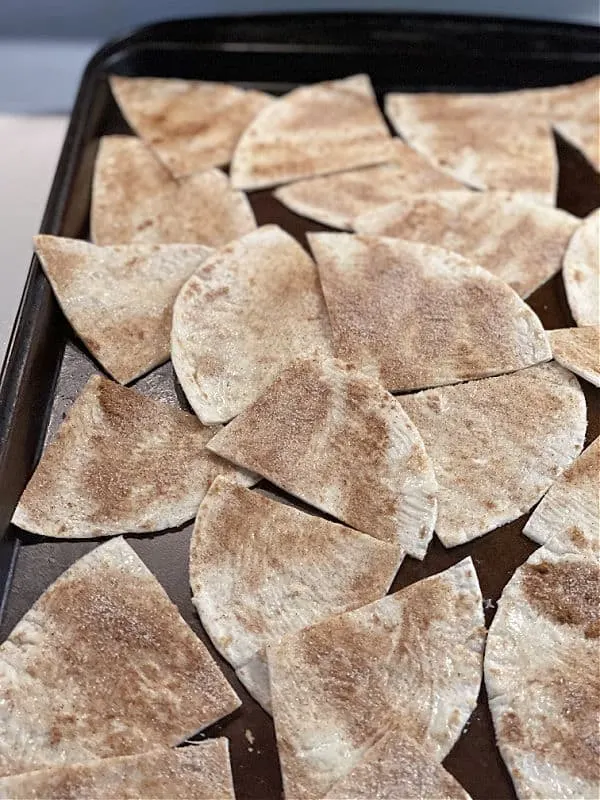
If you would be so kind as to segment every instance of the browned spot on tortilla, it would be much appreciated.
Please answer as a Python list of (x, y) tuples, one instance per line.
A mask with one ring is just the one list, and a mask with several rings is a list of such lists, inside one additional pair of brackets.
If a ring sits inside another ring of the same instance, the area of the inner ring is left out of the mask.
[(501, 716), (499, 730), (499, 739), (504, 739), (507, 743), (515, 745), (523, 743), (524, 737), (524, 733), (518, 716), (514, 712), (510, 711)]
[(581, 549), (587, 545), (587, 541), (585, 536), (581, 530), (577, 526), (573, 526), (568, 529), (567, 533), (571, 542)]
[(577, 283), (581, 283), (585, 280), (585, 276), (583, 274), (579, 269), (574, 269), (572, 275), (573, 280)]
[(230, 290), (228, 286), (221, 286), (205, 293), (204, 300), (210, 302), (220, 297), (225, 296), (229, 294)]

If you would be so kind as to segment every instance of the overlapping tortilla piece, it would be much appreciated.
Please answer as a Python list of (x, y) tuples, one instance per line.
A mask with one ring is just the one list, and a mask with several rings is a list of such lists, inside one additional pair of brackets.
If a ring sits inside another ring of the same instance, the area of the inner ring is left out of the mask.
[(124, 755), (143, 753), (157, 745), (174, 746), (236, 709), (241, 703), (201, 642), (190, 629), (151, 572), (121, 537), (101, 545), (74, 563), (35, 603), (0, 647), (0, 776)]
[(476, 705), (481, 679), (485, 635), (481, 594), (472, 560), (466, 559), (455, 566), (357, 610), (341, 614), (287, 637), (268, 651), (274, 719), (286, 798), (301, 800), (323, 797), (367, 757), (370, 747), (395, 726), (422, 746), (433, 761), (441, 762), (452, 747)]
[(52, 767), (0, 778), (0, 800), (64, 800), (72, 797), (81, 800), (137, 800), (150, 797), (154, 800), (172, 800), (177, 797), (199, 800), (235, 800), (227, 739), (222, 738), (172, 750), (160, 748), (138, 755), (107, 758), (87, 763)]
[(139, 138), (125, 136), (107, 136), (100, 140), (94, 173), (90, 217), (91, 238), (97, 245), (190, 243), (218, 247), (255, 229), (256, 224), (253, 212), (245, 195), (232, 189), (226, 175), (218, 169), (208, 169), (177, 181)]
[(174, 367), (190, 405), (205, 424), (226, 422), (252, 403), (286, 366), (299, 357), (326, 357), (332, 354), (329, 322), (315, 264), (297, 241), (277, 226), (267, 225), (243, 237), (218, 251), (204, 263), (183, 287), (174, 305), (171, 348)]
[(579, 552), (596, 557), (600, 557), (600, 439), (596, 438), (562, 474), (550, 488), (530, 517), (523, 530), (525, 534), (538, 543), (559, 554), (571, 552)]
[(353, 221), (356, 232), (377, 236), (388, 236), (445, 247), (480, 265), (507, 283), (522, 297), (527, 297), (560, 270), (567, 245), (580, 220), (559, 209), (543, 208), (536, 204), (524, 201), (505, 192), (477, 192), (463, 191), (429, 191), (405, 197), (398, 201), (360, 216)]
[[(398, 547), (275, 501), (223, 478), (216, 478), (200, 506), (191, 542), (190, 561), (190, 580), (194, 603), (202, 623), (217, 649), (234, 667), (243, 683), (248, 670), (241, 669), (251, 660), (263, 661), (261, 654), (266, 646), (286, 635), (328, 617), (366, 604), (386, 594), (404, 556)], [(260, 675), (255, 669), (247, 687), (260, 703), (270, 708), (268, 673), (265, 668)]]
[(539, 549), (515, 573), (505, 588), (489, 633), (485, 659), (485, 680), (498, 744), (519, 798), (580, 798), (595, 800), (600, 794), (599, 730), (598, 717), (600, 706), (600, 673), (598, 667), (598, 638), (600, 634), (600, 564), (582, 554), (555, 554), (544, 547)]
[(477, 265), (446, 249), (398, 239), (360, 236), (348, 234), (319, 233), (307, 235), (317, 262), (331, 323), (335, 350), (338, 357), (354, 364), (362, 371), (379, 379), (389, 391), (404, 391), (442, 385), (514, 371), (552, 358), (549, 343), (539, 318), (508, 285)]
[(281, 488), (360, 531), (396, 545), (417, 558), (423, 558), (432, 535), (436, 514), (436, 484), (431, 463), (418, 432), (398, 403), (379, 383), (359, 373), (344, 363), (332, 359), (327, 361), (303, 360), (296, 362), (281, 374), (257, 401), (216, 435), (207, 446), (211, 451), (268, 479)]
[(204, 495), (214, 478), (220, 474), (228, 474), (249, 486), (255, 478), (232, 469), (230, 465), (206, 450), (205, 445), (214, 434), (216, 429), (202, 426), (195, 416), (95, 375), (88, 382), (70, 410), (55, 439), (46, 449), (17, 506), (12, 522), (22, 528), (41, 535), (65, 538), (87, 538), (125, 533), (157, 531), (178, 526), (193, 518)]
[(35, 249), (43, 269), (67, 318), (90, 352), (115, 379), (126, 384), (169, 359), (172, 312), (173, 303), (182, 286), (212, 251), (201, 245), (132, 245), (100, 247), (80, 240), (42, 235), (35, 237)]
[(564, 257), (562, 273), (568, 302), (572, 315), (578, 326), (596, 326), (600, 324), (600, 208), (583, 220), (572, 236)]
[(559, 329), (548, 331), (554, 359), (563, 366), (596, 386), (600, 386), (600, 325), (575, 328)]
[(370, 80), (367, 75), (355, 75), (347, 78), (297, 88), (275, 101), (262, 110), (241, 136), (232, 159), (231, 180), (235, 188), (249, 190), (263, 188), (300, 179), (389, 161), (391, 136), (379, 110)]
[(152, 149), (175, 178), (179, 178), (213, 167), (224, 166), (228, 164), (241, 134), (259, 112), (272, 101), (272, 97), (265, 93), (253, 90), (244, 90), (229, 84), (168, 78), (110, 76), (110, 85), (114, 96), (124, 116), (131, 127)]
[(576, 378), (557, 364), (551, 363), (536, 366), (503, 376), (434, 389), (398, 398), (421, 435), (433, 463), (439, 487), (436, 533), (446, 547), (462, 544), (515, 519), (528, 511), (581, 452), (587, 423), (585, 398)]

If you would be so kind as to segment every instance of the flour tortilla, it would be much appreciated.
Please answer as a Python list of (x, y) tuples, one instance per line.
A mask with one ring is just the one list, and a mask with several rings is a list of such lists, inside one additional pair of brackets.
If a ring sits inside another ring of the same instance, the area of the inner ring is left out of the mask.
[[(271, 642), (332, 615), (364, 605), (386, 594), (401, 563), (403, 554), (398, 547), (267, 498), (223, 478), (216, 478), (200, 505), (192, 538), (190, 556), (190, 580), (194, 604), (204, 627), (219, 652), (238, 670)], [(261, 694), (263, 698), (269, 687), (267, 682)]]
[(580, 552), (584, 554), (600, 556), (600, 439), (596, 438), (564, 472), (550, 488), (525, 525), (523, 532), (532, 539), (559, 554), (571, 552)]
[(516, 572), (505, 588), (489, 633), (485, 659), (485, 678), (498, 744), (519, 798), (587, 798), (596, 800), (600, 793), (600, 778), (598, 713), (600, 708), (600, 673), (598, 669), (598, 638), (600, 631), (600, 568), (597, 562), (582, 555), (571, 554), (557, 555), (542, 547)]
[(121, 136), (110, 136), (101, 138), (94, 172), (90, 218), (91, 239), (98, 245), (190, 243), (218, 247), (254, 229), (256, 225), (252, 210), (245, 194), (232, 190), (226, 175), (218, 169), (208, 169), (177, 182), (139, 138)]
[(563, 264), (563, 277), (569, 306), (573, 317), (579, 326), (600, 325), (600, 208), (584, 219), (573, 235), (566, 251)]
[(0, 776), (121, 755), (140, 754), (158, 745), (173, 746), (236, 709), (241, 704), (202, 643), (184, 621), (156, 579), (122, 537), (101, 545), (75, 563), (33, 605), (0, 648)]
[(581, 452), (587, 423), (585, 398), (576, 378), (555, 363), (535, 366), (512, 374), (424, 392), (400, 398), (401, 404), (421, 434), (433, 463), (439, 487), (436, 533), (446, 547), (462, 544), (515, 519), (528, 511)]
[(516, 193), (525, 198), (548, 205), (554, 205), (558, 175), (558, 166), (551, 126), (546, 118), (510, 110), (510, 106), (497, 106), (496, 96), (425, 93), (421, 94), (387, 94), (385, 104), (386, 113), (395, 129), (408, 143), (438, 167), (470, 187), (482, 190), (505, 190)]
[(174, 750), (158, 749), (137, 755), (108, 758), (87, 763), (52, 767), (7, 777), (0, 779), (0, 800), (64, 800), (71, 797), (80, 800), (137, 800), (150, 797), (154, 800), (172, 800), (177, 797), (199, 800), (235, 800), (229, 757), (228, 739), (221, 738)]
[(540, 320), (509, 286), (475, 264), (446, 249), (398, 239), (356, 236), (348, 234), (319, 233), (307, 235), (316, 260), (331, 322), (336, 355), (376, 378), (390, 391), (405, 391), (511, 372), (552, 358), (549, 343)]
[(548, 332), (554, 359), (563, 366), (596, 386), (600, 386), (600, 325), (575, 328), (571, 328), (552, 330)]
[(579, 223), (578, 219), (559, 209), (543, 208), (538, 205), (524, 201), (505, 192), (477, 192), (463, 191), (430, 191), (406, 197), (397, 202), (362, 215), (354, 220), (354, 227), (359, 233), (378, 236), (391, 236), (447, 248), (480, 265), (508, 284), (522, 297), (527, 297), (559, 271), (570, 238)]
[(172, 306), (181, 287), (212, 251), (202, 245), (136, 245), (101, 247), (79, 240), (44, 235), (35, 237), (35, 249), (43, 269), (67, 318), (90, 352), (115, 379), (126, 384), (169, 359)]
[(485, 634), (481, 593), (470, 557), (446, 571), (412, 585), (360, 609), (334, 617), (289, 636), (268, 650), (275, 727), (286, 798), (297, 800), (323, 797), (333, 786), (357, 766), (382, 735), (396, 726), (423, 747), (434, 761), (441, 762), (453, 746), (476, 705), (481, 679)]
[(235, 188), (248, 190), (263, 188), (308, 177), (389, 161), (391, 136), (379, 110), (370, 80), (367, 75), (355, 75), (344, 79), (325, 82), (295, 89), (262, 110), (241, 136), (233, 157), (231, 167), (231, 180)]
[(253, 477), (232, 470), (231, 466), (207, 451), (204, 447), (216, 430), (202, 426), (194, 416), (95, 375), (88, 382), (70, 410), (55, 439), (46, 449), (18, 504), (12, 520), (15, 525), (40, 535), (64, 538), (87, 538), (127, 533), (158, 531), (178, 526), (193, 518), (204, 495), (214, 478), (220, 474), (228, 474), (249, 486)]
[(270, 480), (283, 489), (362, 532), (396, 545), (417, 558), (423, 558), (432, 535), (436, 514), (436, 484), (431, 463), (418, 433), (396, 400), (376, 382), (338, 361), (300, 360), (282, 373), (257, 401), (216, 435), (207, 446), (211, 451)]
[(354, 769), (327, 793), (325, 800), (400, 800), (470, 800), (469, 796), (452, 775), (433, 759), (426, 750), (408, 737), (397, 727), (382, 736), (366, 753), (364, 757)]
[(111, 76), (110, 85), (114, 96), (124, 116), (131, 127), (146, 143), (175, 177), (180, 178), (209, 168), (228, 164), (239, 138), (243, 131), (256, 115), (273, 100), (269, 95), (255, 90), (243, 90), (230, 84), (165, 78), (134, 78)]
[(252, 403), (286, 366), (301, 356), (331, 356), (331, 337), (328, 319), (315, 265), (297, 241), (277, 226), (267, 225), (214, 253), (183, 287), (174, 305), (171, 347), (174, 368), (190, 405), (205, 424), (226, 422)]
[(463, 185), (434, 167), (421, 155), (397, 138), (391, 141), (392, 155), (390, 163), (303, 180), (277, 189), (273, 195), (293, 212), (334, 228), (351, 230), (355, 218), (359, 215), (388, 204), (411, 192), (460, 189)]

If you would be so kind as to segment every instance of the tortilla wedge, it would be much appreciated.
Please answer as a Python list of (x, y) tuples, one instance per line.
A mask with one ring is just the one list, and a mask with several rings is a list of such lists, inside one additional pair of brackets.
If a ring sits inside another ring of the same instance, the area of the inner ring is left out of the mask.
[[(274, 501), (225, 479), (216, 478), (200, 505), (192, 538), (190, 554), (190, 580), (194, 604), (204, 627), (219, 652), (238, 671), (273, 641), (332, 615), (364, 605), (386, 594), (402, 561), (403, 553), (396, 546)], [(270, 694), (267, 680), (256, 697), (261, 702)], [(243, 683), (244, 673), (237, 672)]]
[(377, 236), (390, 236), (447, 248), (478, 264), (508, 284), (523, 298), (527, 297), (559, 271), (570, 238), (579, 223), (578, 219), (559, 209), (543, 208), (536, 204), (524, 201), (505, 192), (477, 192), (463, 191), (430, 191), (406, 197), (397, 202), (362, 215), (354, 219), (354, 228), (359, 233)]
[(390, 134), (378, 107), (372, 85), (367, 75), (355, 75), (348, 78), (320, 83), (295, 89), (264, 108), (242, 134), (232, 159), (231, 168), (231, 183), (236, 189), (254, 190), (300, 179), (390, 161)]
[(439, 487), (436, 533), (446, 548), (462, 544), (507, 523), (528, 511), (581, 452), (587, 423), (585, 397), (575, 377), (558, 365), (551, 363), (536, 366), (508, 375), (430, 390), (399, 398), (403, 407), (421, 434), (433, 463)]
[(498, 746), (511, 776), (519, 798), (597, 798), (600, 792), (600, 780), (598, 712), (600, 705), (600, 674), (598, 668), (598, 638), (600, 631), (600, 567), (597, 561), (580, 554), (555, 554), (544, 547), (533, 553), (525, 564), (518, 568), (504, 590), (489, 633), (485, 659), (485, 678)]
[(322, 797), (359, 765), (370, 749), (389, 730), (397, 727), (423, 747), (434, 761), (441, 762), (452, 747), (476, 705), (481, 679), (485, 633), (481, 594), (472, 560), (466, 559), (455, 566), (357, 610), (338, 615), (283, 639), (268, 650), (275, 727), (286, 798), (297, 800)]
[(35, 603), (0, 647), (0, 776), (53, 766), (80, 763), (113, 756), (143, 753), (158, 745), (173, 746), (236, 709), (241, 703), (201, 642), (183, 620), (175, 606), (149, 570), (122, 537), (104, 543), (74, 563)]
[(564, 367), (596, 386), (600, 386), (600, 325), (575, 328), (567, 328), (548, 331), (554, 359)]
[(65, 315), (90, 352), (111, 376), (125, 385), (169, 359), (172, 306), (181, 287), (212, 251), (200, 245), (137, 245), (101, 247), (79, 240), (41, 235), (34, 238), (36, 253)]
[(214, 478), (220, 474), (230, 474), (250, 486), (254, 478), (232, 470), (231, 466), (207, 451), (204, 446), (216, 430), (202, 426), (195, 416), (121, 386), (95, 374), (88, 382), (68, 413), (54, 440), (45, 450), (14, 512), (12, 523), (26, 530), (45, 536), (64, 538), (87, 538), (125, 533), (159, 531), (178, 526), (193, 518), (204, 495)]
[(165, 78), (131, 78), (112, 75), (109, 80), (112, 92), (124, 116), (131, 127), (149, 146), (174, 177), (179, 178), (214, 167), (228, 165), (240, 135), (257, 114), (274, 99), (263, 92), (240, 89), (230, 84)]
[(399, 239), (357, 236), (347, 234), (320, 233), (307, 235), (316, 259), (331, 323), (335, 350), (338, 357), (352, 363), (365, 373), (378, 378), (389, 391), (405, 391), (511, 372), (551, 358), (549, 342), (540, 320), (509, 286), (475, 264), (445, 249)]
[(300, 360), (282, 372), (257, 401), (217, 434), (207, 445), (212, 452), (267, 478), (281, 488), (360, 531), (396, 545), (417, 558), (423, 558), (431, 537), (436, 514), (436, 485), (431, 464), (419, 435), (397, 401), (376, 382), (338, 361)]
[(351, 230), (356, 217), (392, 202), (413, 192), (460, 189), (463, 185), (434, 167), (422, 156), (395, 137), (390, 144), (392, 156), (389, 163), (299, 181), (278, 189), (273, 193), (279, 201), (293, 212), (334, 228)]
[(138, 800), (142, 797), (151, 797), (155, 800), (172, 800), (176, 797), (189, 798), (196, 800), (235, 800), (229, 757), (228, 739), (221, 738), (174, 750), (156, 749), (137, 755), (107, 758), (87, 763), (53, 767), (11, 776), (0, 779), (0, 800), (63, 800), (73, 797), (79, 800)]
[(123, 136), (107, 136), (100, 140), (94, 173), (90, 217), (91, 240), (99, 245), (136, 244), (202, 244), (213, 247), (218, 247), (257, 228), (253, 213), (245, 194), (232, 190), (226, 175), (218, 169), (207, 170), (177, 181), (139, 138)]
[(559, 554), (571, 552), (580, 552), (584, 554), (600, 556), (600, 489), (598, 481), (600, 474), (600, 439), (596, 438), (562, 474), (550, 488), (526, 523), (523, 533), (538, 543)]
[(331, 355), (331, 340), (329, 324), (315, 264), (296, 240), (275, 225), (267, 225), (214, 253), (184, 285), (174, 304), (171, 346), (173, 365), (190, 405), (205, 424), (226, 422), (252, 403), (277, 375), (295, 359), (304, 356), (326, 357)]
[(583, 220), (572, 236), (563, 260), (563, 277), (568, 302), (572, 315), (578, 326), (596, 326), (600, 324), (600, 209), (598, 209)]

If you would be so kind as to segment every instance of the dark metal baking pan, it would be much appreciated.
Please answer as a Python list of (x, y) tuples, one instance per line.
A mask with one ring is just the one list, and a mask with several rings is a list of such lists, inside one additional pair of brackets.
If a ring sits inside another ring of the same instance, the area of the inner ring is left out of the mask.
[[(169, 76), (226, 81), (279, 93), (299, 84), (368, 71), (380, 97), (388, 90), (492, 90), (558, 84), (582, 79), (599, 71), (598, 30), (581, 26), (462, 17), (335, 14), (331, 15), (297, 15), (181, 21), (157, 24), (106, 46), (93, 57), (84, 74), (42, 225), (44, 233), (86, 238), (93, 162), (99, 135), (128, 131), (110, 95), (106, 74)], [(8, 525), (14, 506), (39, 456), (49, 421), (53, 430), (94, 367), (60, 312), (38, 263), (34, 257), (0, 381), (0, 583), (3, 616), (0, 634), (2, 640), (49, 583), (97, 542), (46, 540), (20, 532)], [(271, 720), (243, 690), (229, 666), (210, 648), (244, 701), (242, 709), (208, 733), (222, 732), (231, 739), (233, 768), (238, 800), (274, 800), (280, 796), (281, 785)], [(407, 557), (394, 584), (395, 590), (471, 555), (475, 562), (491, 619), (495, 602), (513, 571), (536, 546), (520, 534), (525, 517), (471, 543), (446, 551), (436, 540), (423, 563)], [(497, 751), (484, 691), (466, 731), (444, 763), (476, 800), (515, 798), (511, 783)], [(207, 641), (191, 605), (187, 574), (189, 526), (159, 535), (129, 538), (132, 544), (165, 587), (190, 625)], [(582, 216), (599, 203), (600, 191), (594, 173), (572, 148), (558, 141), (561, 163), (559, 205)], [(530, 297), (531, 304), (549, 328), (573, 325), (559, 276)], [(250, 196), (259, 223), (276, 222), (303, 241), (305, 231), (323, 228), (294, 215), (263, 191)], [(138, 382), (139, 388), (158, 397), (175, 392), (170, 364)], [(585, 385), (589, 411), (588, 441), (598, 435), (599, 392)]]

